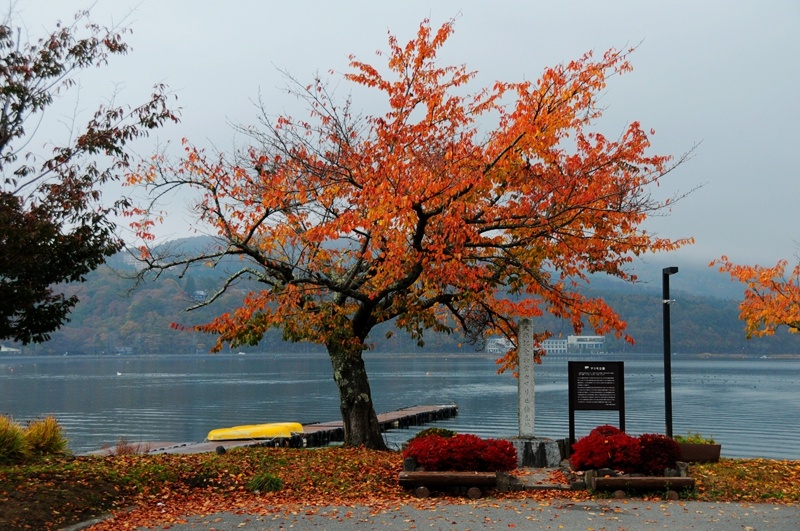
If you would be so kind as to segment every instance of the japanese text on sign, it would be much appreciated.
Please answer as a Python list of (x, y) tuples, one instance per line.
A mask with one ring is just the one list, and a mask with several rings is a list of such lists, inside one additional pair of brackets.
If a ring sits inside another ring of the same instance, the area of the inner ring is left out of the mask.
[(621, 365), (617, 362), (601, 362), (597, 363), (583, 362), (570, 362), (570, 389), (573, 394), (572, 404), (574, 409), (585, 410), (615, 410), (620, 408), (622, 388), (621, 381)]

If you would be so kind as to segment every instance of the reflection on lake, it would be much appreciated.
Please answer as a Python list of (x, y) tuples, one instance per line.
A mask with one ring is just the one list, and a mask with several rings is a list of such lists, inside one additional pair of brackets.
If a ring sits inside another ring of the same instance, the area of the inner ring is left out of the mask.
[[(144, 356), (140, 357), (0, 357), (0, 413), (13, 416), (18, 422), (52, 413), (65, 428), (72, 449), (78, 453), (114, 443), (122, 436), (131, 441), (201, 441), (211, 429), (251, 423), (290, 421), (305, 423), (340, 419), (338, 395), (327, 356), (317, 354)], [(672, 361), (673, 424), (675, 434), (696, 431), (713, 436), (723, 444), (723, 456), (800, 459), (800, 416), (797, 404), (800, 397), (800, 360), (750, 359), (701, 360), (676, 358)], [(453, 419), (435, 423), (439, 426), (489, 437), (514, 436), (517, 432), (517, 383), (509, 374), (497, 375), (493, 356), (480, 354), (463, 356), (419, 354), (367, 354), (366, 361), (377, 412), (417, 405), (457, 403), (460, 415)], [(665, 432), (663, 363), (658, 355), (606, 355), (596, 359), (625, 361), (626, 423), (629, 433)], [(568, 430), (567, 361), (574, 358), (552, 356), (536, 367), (536, 436), (566, 438)], [(579, 437), (598, 424), (618, 422), (618, 412), (576, 411), (576, 431)], [(399, 430), (386, 436), (394, 446), (412, 435), (417, 430)]]

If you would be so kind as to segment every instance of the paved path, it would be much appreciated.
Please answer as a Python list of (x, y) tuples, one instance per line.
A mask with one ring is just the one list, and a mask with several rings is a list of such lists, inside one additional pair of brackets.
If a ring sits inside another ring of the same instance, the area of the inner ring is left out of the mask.
[(177, 531), (196, 530), (291, 530), (295, 531), (316, 530), (342, 531), (360, 529), (379, 529), (383, 531), (406, 530), (450, 530), (505, 529), (587, 531), (687, 530), (700, 531), (798, 531), (800, 527), (800, 506), (787, 506), (756, 504), (692, 502), (646, 502), (639, 500), (614, 500), (573, 503), (554, 500), (550, 505), (530, 500), (502, 501), (488, 499), (463, 505), (439, 504), (433, 510), (405, 507), (371, 516), (368, 507), (327, 507), (300, 509), (289, 514), (257, 515), (223, 513), (188, 518), (187, 523), (170, 525), (169, 529)]

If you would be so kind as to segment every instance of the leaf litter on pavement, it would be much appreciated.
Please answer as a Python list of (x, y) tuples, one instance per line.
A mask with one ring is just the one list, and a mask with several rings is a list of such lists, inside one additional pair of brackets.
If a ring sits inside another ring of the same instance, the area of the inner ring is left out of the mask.
[[(409, 505), (434, 511), (449, 504), (497, 505), (512, 510), (521, 503), (532, 507), (563, 506), (607, 496), (586, 491), (552, 490), (534, 490), (502, 493), (491, 490), (484, 499), (472, 500), (456, 493), (435, 492), (431, 498), (419, 499), (398, 485), (398, 474), (402, 467), (402, 455), (398, 452), (384, 452), (355, 448), (332, 447), (319, 449), (253, 448), (233, 449), (224, 454), (88, 456), (50, 460), (37, 466), (0, 468), (0, 514), (9, 519), (14, 509), (31, 529), (59, 528), (116, 509), (113, 518), (94, 525), (95, 530), (131, 529), (142, 526), (167, 528), (186, 519), (190, 515), (211, 515), (221, 512), (249, 515), (285, 514), (298, 516), (323, 510), (325, 517), (351, 520), (357, 513), (347, 508), (368, 507), (372, 513), (394, 511)], [(723, 459), (717, 464), (691, 465), (690, 472), (697, 481), (696, 491), (682, 494), (690, 500), (793, 504), (800, 503), (800, 461), (780, 461), (764, 459)], [(274, 492), (250, 492), (246, 486), (254, 476), (267, 471), (281, 479), (282, 487)], [(102, 504), (85, 489), (86, 478), (92, 478), (92, 486), (104, 481), (114, 498), (110, 504), (104, 499)], [(568, 480), (561, 470), (549, 470), (547, 484), (567, 485)], [(663, 503), (663, 493), (654, 493), (636, 498), (648, 503)], [(521, 478), (535, 471), (522, 469), (512, 472)], [(71, 503), (65, 504), (52, 497), (57, 489), (59, 499), (69, 498)]]

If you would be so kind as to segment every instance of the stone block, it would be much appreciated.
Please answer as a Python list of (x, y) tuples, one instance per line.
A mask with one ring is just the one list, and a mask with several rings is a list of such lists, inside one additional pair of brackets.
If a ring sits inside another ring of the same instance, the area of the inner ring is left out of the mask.
[(518, 462), (518, 467), (552, 468), (556, 468), (560, 466), (561, 462), (565, 457), (562, 453), (563, 446), (556, 440), (545, 438), (514, 438), (510, 440), (514, 446), (517, 452)]
[(593, 470), (587, 470), (584, 475), (584, 480), (589, 490), (595, 490), (596, 484), (595, 486), (595, 481), (597, 477), (597, 471)]

